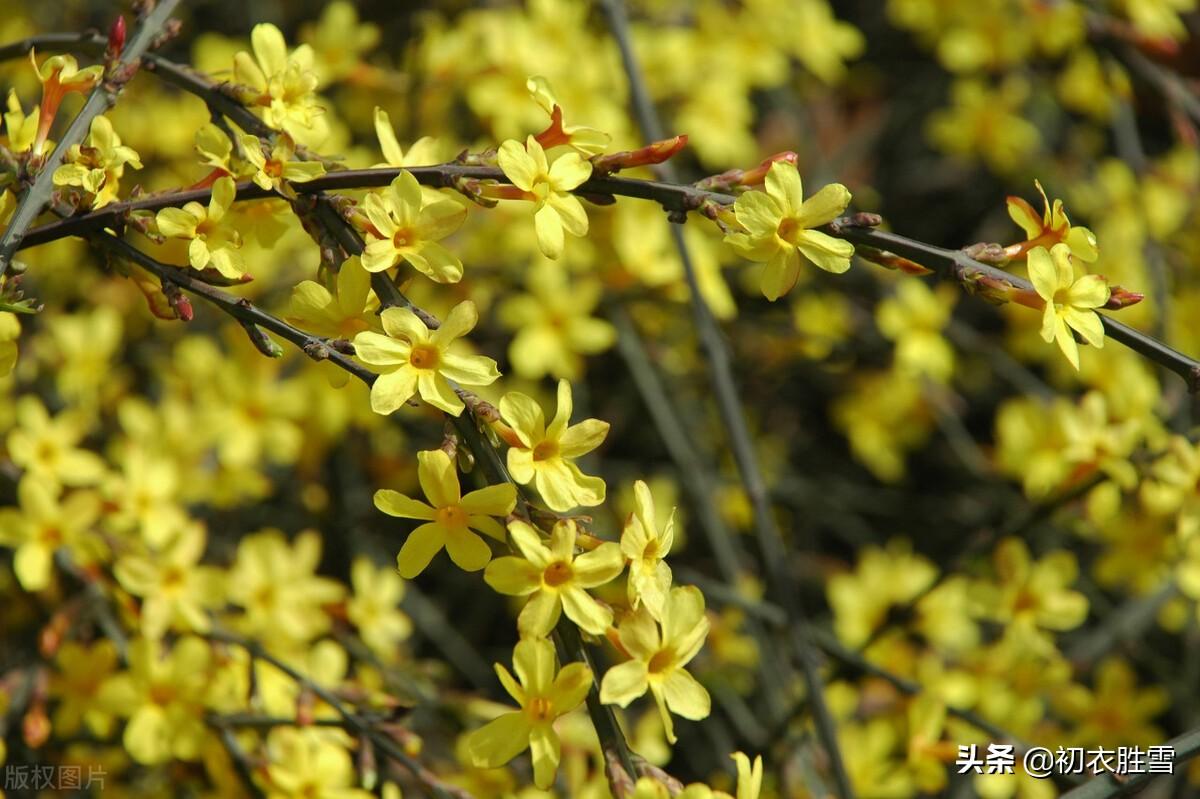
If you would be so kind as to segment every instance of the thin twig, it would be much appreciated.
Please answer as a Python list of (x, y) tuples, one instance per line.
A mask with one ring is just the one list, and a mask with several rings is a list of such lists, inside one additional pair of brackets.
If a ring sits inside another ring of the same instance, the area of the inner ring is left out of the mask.
[(371, 723), (350, 709), (331, 691), (312, 680), (269, 652), (257, 641), (224, 631), (214, 630), (204, 634), (209, 640), (239, 646), (254, 657), (272, 665), (334, 709), (342, 718), (353, 732), (364, 735), (382, 752), (408, 770), (430, 794), (441, 799), (470, 799), (471, 794), (464, 789), (445, 783), (426, 767), (396, 744), (394, 740), (378, 731)]
[[(770, 591), (782, 598), (784, 606), (791, 612), (796, 633), (796, 647), (818, 736), (828, 758), (839, 795), (843, 799), (854, 799), (854, 790), (840, 751), (834, 718), (828, 707), (811, 637), (810, 624), (794, 580), (786, 573), (787, 551), (781, 531), (778, 527), (741, 402), (727, 345), (701, 290), (692, 259), (680, 227), (672, 224), (671, 233), (688, 284), (697, 334), (708, 358), (718, 407), (745, 490), (753, 507), (754, 525)], [(622, 0), (604, 0), (602, 4), (612, 33), (620, 51), (632, 98), (633, 109), (644, 138), (651, 142), (663, 139), (664, 133), (657, 112), (649, 95), (633, 50), (626, 11)], [(670, 161), (658, 166), (669, 183), (677, 183)]]

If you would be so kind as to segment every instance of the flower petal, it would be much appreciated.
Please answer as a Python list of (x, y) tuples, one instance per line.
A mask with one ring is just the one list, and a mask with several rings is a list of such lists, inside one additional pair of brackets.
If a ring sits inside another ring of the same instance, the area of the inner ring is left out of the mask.
[(797, 216), (797, 221), (803, 228), (811, 228), (826, 224), (836, 218), (845, 211), (851, 199), (851, 194), (845, 186), (839, 183), (834, 183), (825, 186), (800, 206)]
[(440, 348), (448, 345), (454, 340), (464, 335), (472, 330), (478, 322), (478, 312), (474, 302), (467, 300), (454, 306), (446, 316), (441, 325), (431, 334), (431, 340)]
[(535, 785), (542, 790), (547, 790), (553, 785), (557, 768), (561, 758), (560, 741), (551, 724), (547, 723), (533, 725), (529, 738)]
[(541, 570), (523, 557), (506, 556), (492, 560), (487, 566), (484, 576), (485, 582), (499, 593), (511, 596), (526, 596), (539, 589)]
[(775, 161), (771, 165), (764, 181), (766, 193), (778, 203), (783, 216), (797, 216), (803, 204), (803, 190), (801, 178), (795, 165), (782, 161)]
[(576, 583), (586, 589), (604, 584), (618, 576), (624, 567), (624, 559), (618, 544), (611, 542), (606, 542), (595, 549), (577, 556), (573, 563), (573, 571)]
[(626, 708), (632, 701), (645, 694), (648, 688), (648, 671), (645, 661), (633, 659), (612, 667), (605, 673), (601, 683), (600, 694), (601, 702), (607, 704), (615, 704)]
[(537, 165), (519, 141), (509, 139), (502, 143), (497, 154), (498, 164), (508, 179), (517, 187), (526, 191), (531, 191), (534, 183), (538, 176)]
[[(545, 438), (545, 422), (543, 412), (539, 404), (528, 396), (520, 392), (509, 391), (500, 399), (499, 408), (502, 418), (513, 430), (524, 445), (528, 448), (534, 447)], [(509, 452), (511, 460), (512, 449)]]
[(444, 449), (418, 451), (418, 476), (423, 492), (434, 507), (441, 508), (458, 504), (460, 500), (460, 484), (454, 464)]
[(559, 591), (564, 611), (568, 617), (583, 630), (595, 635), (603, 635), (612, 624), (613, 618), (611, 611), (601, 605), (582, 588), (573, 583), (566, 586)]
[(516, 644), (513, 654), (513, 662), (514, 670), (521, 684), (529, 695), (541, 696), (549, 692), (555, 675), (555, 653), (554, 646), (548, 639), (539, 638), (535, 639), (524, 639)]
[(663, 690), (668, 708), (675, 714), (691, 720), (699, 720), (707, 717), (711, 711), (711, 698), (706, 689), (686, 670), (681, 668), (672, 670), (663, 683)]
[(397, 410), (412, 397), (416, 386), (417, 378), (416, 371), (406, 367), (402, 367), (396, 371), (380, 375), (372, 385), (370, 392), (371, 407), (374, 412), (383, 415), (389, 414)]
[(426, 520), (432, 520), (434, 516), (434, 509), (425, 503), (390, 489), (377, 490), (374, 496), (374, 504), (377, 509), (387, 514), (395, 517)]
[(490, 562), (492, 555), (491, 550), (487, 543), (478, 535), (465, 528), (449, 529), (446, 538), (446, 549), (451, 559), (458, 567), (467, 572), (474, 572), (484, 568)]
[(523, 637), (543, 638), (551, 631), (560, 617), (561, 605), (558, 595), (545, 591), (538, 591), (532, 595), (518, 616), (518, 632)]
[(419, 526), (408, 536), (397, 557), (398, 570), (404, 579), (413, 579), (424, 570), (435, 555), (443, 548), (445, 541), (445, 527), (431, 522)]
[(465, 740), (466, 750), (474, 766), (478, 768), (497, 768), (507, 763), (529, 746), (531, 726), (525, 714), (521, 712), (512, 712), (501, 716), (469, 734)]

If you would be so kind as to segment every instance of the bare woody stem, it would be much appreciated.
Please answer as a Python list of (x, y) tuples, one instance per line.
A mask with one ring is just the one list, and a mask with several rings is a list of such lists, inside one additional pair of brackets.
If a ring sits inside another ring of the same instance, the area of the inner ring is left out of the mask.
[(89, 132), (92, 120), (113, 106), (124, 84), (131, 76), (141, 57), (161, 33), (180, 0), (161, 0), (146, 15), (138, 29), (129, 40), (113, 67), (95, 87), (79, 113), (74, 119), (42, 166), (32, 184), (21, 198), (8, 225), (0, 236), (0, 273), (6, 271), (21, 243), (23, 236), (49, 202), (53, 191), (53, 173), (64, 161), (66, 154), (73, 145), (81, 143)]
[[(962, 251), (948, 249), (870, 227), (855, 227), (851, 217), (833, 221), (824, 231), (858, 245), (891, 252), (922, 264), (946, 279), (957, 282), (971, 291), (981, 277), (1006, 283), (1018, 289), (1033, 290), (1028, 280), (974, 259)], [(107, 228), (118, 228), (133, 211), (154, 211), (168, 207), (179, 207), (191, 201), (207, 203), (211, 189), (194, 189), (140, 198), (41, 225), (28, 231), (18, 249)], [(605, 176), (587, 180), (574, 191), (581, 195), (633, 197), (656, 202), (667, 211), (682, 214), (701, 208), (707, 202), (730, 206), (736, 198), (732, 195), (699, 189), (693, 186), (657, 181)], [(1101, 313), (1100, 317), (1109, 337), (1183, 378), (1191, 392), (1200, 389), (1200, 362), (1156, 339)], [(291, 184), (299, 194), (387, 186), (401, 171), (400, 167), (335, 171), (309, 182)], [(502, 183), (510, 183), (499, 168), (448, 163), (439, 165), (405, 168), (422, 184), (437, 187), (453, 187), (459, 179), (493, 180)], [(260, 199), (278, 196), (248, 181), (238, 185), (238, 200)]]

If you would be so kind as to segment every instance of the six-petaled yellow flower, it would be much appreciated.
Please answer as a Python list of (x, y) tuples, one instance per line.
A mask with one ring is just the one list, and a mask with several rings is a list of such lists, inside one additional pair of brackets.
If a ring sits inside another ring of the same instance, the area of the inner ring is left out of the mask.
[(1108, 302), (1110, 290), (1104, 278), (1098, 275), (1085, 275), (1076, 280), (1068, 243), (1058, 243), (1049, 252), (1043, 247), (1035, 248), (1028, 253), (1028, 267), (1031, 280), (1038, 294), (1045, 302), (1041, 335), (1047, 343), (1055, 341), (1073, 367), (1079, 369), (1078, 347), (1071, 331), (1076, 331), (1091, 345), (1101, 349), (1104, 343), (1104, 332), (1102, 322), (1096, 311)]
[(828, 272), (841, 273), (849, 269), (854, 247), (850, 243), (813, 229), (830, 222), (844, 211), (851, 199), (850, 192), (841, 184), (828, 184), (809, 200), (804, 200), (801, 179), (794, 164), (776, 160), (771, 166), (765, 180), (765, 192), (752, 191), (741, 194), (734, 203), (735, 218), (745, 232), (729, 232), (725, 239), (735, 250), (748, 259), (765, 263), (761, 285), (764, 296), (773, 301), (791, 290), (799, 278), (800, 255)]
[(239, 250), (242, 244), (240, 233), (227, 224), (225, 218), (236, 197), (236, 187), (232, 178), (226, 176), (217, 180), (213, 185), (211, 198), (207, 208), (198, 202), (189, 202), (181, 208), (164, 208), (157, 213), (156, 222), (159, 233), (166, 237), (189, 240), (189, 264), (199, 271), (211, 267), (227, 279), (236, 280), (244, 273), (244, 261)]
[(360, 333), (353, 339), (357, 357), (381, 373), (371, 387), (371, 405), (376, 414), (390, 414), (418, 393), (429, 404), (455, 416), (462, 412), (464, 405), (449, 384), (448, 379), (469, 386), (488, 386), (500, 376), (495, 361), (484, 356), (462, 355), (449, 351), (451, 343), (474, 328), (478, 320), (475, 303), (467, 301), (455, 306), (434, 332), (411, 309), (395, 307), (386, 309), (381, 316), (385, 335), (369, 331)]
[(527, 748), (531, 750), (535, 785), (546, 790), (552, 785), (561, 756), (560, 743), (552, 724), (558, 717), (576, 708), (582, 703), (593, 683), (592, 672), (586, 664), (574, 662), (556, 671), (554, 646), (546, 639), (524, 639), (514, 648), (513, 661), (516, 678), (501, 664), (495, 664), (496, 673), (505, 689), (520, 706), (520, 710), (502, 715), (470, 734), (466, 740), (466, 749), (477, 768), (498, 768), (511, 760)]
[(263, 118), (271, 127), (295, 134), (312, 129), (322, 110), (317, 104), (315, 93), (319, 80), (313, 68), (313, 51), (309, 45), (300, 45), (289, 55), (284, 37), (277, 27), (268, 23), (255, 25), (251, 33), (253, 56), (245, 52), (236, 53), (234, 60), (234, 79), (251, 90), (246, 99), (250, 104), (263, 109)]
[(573, 405), (570, 384), (565, 380), (559, 380), (557, 393), (558, 405), (555, 417), (547, 427), (542, 409), (533, 399), (519, 392), (509, 392), (500, 400), (499, 411), (510, 429), (507, 465), (513, 479), (522, 484), (533, 483), (548, 506), (555, 511), (565, 511), (578, 506), (596, 506), (604, 501), (606, 490), (603, 479), (583, 474), (572, 460), (596, 449), (608, 434), (609, 423), (595, 419), (588, 419), (574, 425), (569, 425)]
[(446, 453), (441, 449), (418, 452), (418, 475), (421, 486), (430, 504), (409, 497), (393, 490), (384, 489), (376, 492), (374, 502), (378, 509), (392, 516), (426, 521), (408, 536), (397, 558), (400, 575), (406, 579), (412, 579), (422, 572), (437, 553), (444, 547), (453, 562), (466, 571), (476, 571), (486, 566), (491, 558), (491, 551), (486, 542), (472, 530), (478, 530), (500, 540), (504, 539), (503, 527), (492, 516), (508, 516), (515, 506), (516, 492), (512, 483), (496, 484), (462, 495), (454, 464)]
[(538, 244), (543, 254), (552, 259), (560, 257), (564, 248), (564, 231), (574, 236), (584, 236), (588, 230), (588, 218), (579, 199), (569, 192), (591, 177), (592, 165), (576, 152), (565, 153), (549, 165), (545, 150), (531, 135), (524, 146), (514, 140), (506, 140), (498, 151), (498, 164), (515, 187), (531, 195), (536, 204), (534, 218)]
[(370, 240), (363, 255), (363, 265), (368, 271), (379, 272), (405, 261), (434, 281), (440, 283), (456, 283), (462, 278), (463, 268), (460, 259), (439, 242), (459, 228), (466, 216), (466, 207), (450, 199), (427, 202), (416, 179), (408, 171), (402, 171), (383, 192), (367, 195), (362, 206), (372, 227), (368, 232)]
[(615, 578), (623, 569), (623, 560), (619, 546), (612, 542), (603, 543), (595, 549), (577, 556), (575, 552), (577, 529), (572, 519), (555, 523), (548, 547), (535, 529), (522, 521), (510, 521), (509, 531), (522, 557), (506, 556), (491, 562), (485, 573), (485, 581), (501, 594), (530, 597), (518, 617), (518, 629), (523, 637), (548, 635), (562, 612), (582, 629), (593, 634), (603, 634), (612, 624), (612, 613), (588, 594), (586, 589), (605, 584)]
[(672, 589), (662, 615), (661, 627), (644, 607), (627, 617), (619, 626), (619, 641), (631, 659), (608, 670), (601, 683), (601, 701), (625, 707), (649, 690), (656, 700), (669, 742), (676, 742), (671, 712), (694, 721), (707, 717), (711, 708), (711, 699), (706, 689), (684, 668), (698, 653), (709, 631), (703, 596), (698, 589), (689, 586)]

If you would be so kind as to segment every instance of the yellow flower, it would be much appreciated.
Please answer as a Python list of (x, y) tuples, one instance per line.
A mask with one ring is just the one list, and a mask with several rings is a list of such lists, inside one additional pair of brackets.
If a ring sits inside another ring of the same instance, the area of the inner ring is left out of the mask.
[(351, 340), (357, 334), (375, 327), (372, 318), (377, 302), (370, 290), (370, 275), (362, 266), (358, 255), (345, 260), (338, 271), (336, 281), (336, 296), (320, 283), (313, 281), (303, 281), (293, 288), (286, 320), (324, 338)]
[(344, 746), (318, 729), (306, 728), (277, 727), (271, 731), (266, 742), (269, 762), (266, 767), (267, 799), (370, 799), (374, 794), (356, 787), (358, 777), (351, 756)]
[(644, 607), (627, 617), (619, 626), (619, 641), (631, 659), (609, 669), (604, 676), (601, 686), (601, 702), (624, 707), (650, 690), (656, 701), (670, 743), (676, 742), (671, 712), (694, 721), (707, 717), (712, 706), (708, 691), (684, 668), (698, 653), (709, 631), (703, 596), (694, 586), (674, 588), (670, 593), (662, 615), (661, 627)]
[(181, 208), (164, 208), (157, 213), (156, 222), (159, 233), (166, 237), (189, 240), (189, 264), (199, 271), (211, 267), (228, 279), (236, 280), (243, 275), (244, 261), (239, 250), (242, 244), (240, 233), (227, 224), (221, 223), (236, 199), (236, 186), (232, 178), (227, 176), (219, 179), (213, 185), (212, 194), (207, 209), (197, 201), (189, 202)]
[[(336, 297), (323, 285), (315, 281), (303, 281), (293, 288), (287, 312), (285, 317), (290, 323), (324, 338), (336, 340), (351, 340), (360, 332), (379, 329), (376, 313), (378, 302), (370, 289), (370, 274), (363, 269), (359, 256), (353, 256), (341, 264), (336, 277)], [(350, 375), (345, 370), (325, 361), (327, 377), (332, 385), (339, 388), (348, 382)]]
[(1037, 127), (1025, 115), (1023, 107), (1030, 94), (1029, 84), (1022, 78), (1012, 74), (998, 86), (992, 89), (985, 81), (974, 78), (958, 78), (952, 86), (952, 104), (929, 115), (926, 127), (927, 133), (932, 142), (946, 152), (965, 157), (979, 155), (993, 171), (1003, 174), (1013, 171), (1024, 164), (1040, 147), (1041, 135)]
[(900, 538), (888, 542), (886, 549), (875, 546), (866, 547), (859, 555), (859, 561), (854, 571), (831, 575), (826, 591), (834, 618), (834, 631), (846, 645), (860, 648), (886, 620), (890, 609), (904, 606), (927, 590), (938, 577), (938, 569), (929, 560), (912, 552), (910, 543)]
[[(85, 93), (94, 88), (103, 77), (103, 66), (96, 65), (80, 69), (74, 56), (67, 54), (51, 56), (38, 67), (35, 51), (31, 50), (29, 55), (30, 61), (42, 86), (42, 98), (36, 135), (31, 148), (33, 155), (39, 155), (42, 150), (59, 107), (64, 97), (71, 92)], [(10, 127), (10, 139), (13, 132)]]
[(885, 337), (895, 342), (895, 366), (908, 374), (927, 377), (935, 382), (945, 383), (954, 372), (954, 351), (942, 333), (950, 319), (958, 294), (954, 287), (943, 283), (932, 290), (921, 280), (907, 279), (898, 283), (894, 294), (878, 304), (875, 315), (877, 327)]
[(392, 490), (383, 489), (375, 493), (374, 502), (378, 509), (392, 516), (427, 521), (409, 535), (397, 558), (400, 575), (406, 579), (412, 579), (422, 572), (437, 553), (445, 547), (453, 562), (466, 571), (478, 571), (491, 560), (491, 551), (486, 542), (471, 530), (478, 530), (499, 540), (504, 541), (503, 528), (491, 516), (506, 517), (515, 508), (516, 490), (511, 483), (495, 484), (463, 495), (453, 462), (442, 449), (418, 452), (418, 478), (430, 505)]
[(211, 122), (207, 122), (198, 129), (194, 138), (194, 149), (200, 157), (202, 164), (228, 175), (235, 174), (231, 161), (233, 154), (233, 144), (228, 135), (219, 127)]
[(377, 568), (367, 557), (359, 556), (354, 561), (351, 568), (351, 582), (354, 593), (346, 604), (347, 617), (357, 628), (362, 639), (377, 655), (390, 660), (394, 658), (397, 645), (411, 635), (412, 623), (408, 616), (398, 608), (404, 593), (404, 584), (393, 568)]
[(1131, 745), (1150, 745), (1165, 738), (1162, 731), (1151, 722), (1171, 704), (1170, 695), (1162, 685), (1139, 688), (1137, 674), (1125, 660), (1115, 655), (1108, 655), (1096, 668), (1094, 674), (1094, 689), (1090, 690), (1081, 685), (1073, 684), (1055, 698), (1057, 710), (1075, 723), (1072, 739), (1076, 745), (1117, 747)]
[(85, 645), (75, 641), (66, 641), (55, 656), (56, 670), (50, 675), (49, 694), (57, 701), (53, 717), (53, 728), (56, 734), (65, 736), (76, 735), (83, 726), (101, 738), (109, 738), (114, 721), (113, 716), (98, 700), (100, 692), (106, 680), (116, 671), (118, 655), (115, 643), (108, 638), (100, 638), (93, 643)]
[(29, 115), (25, 115), (15, 90), (10, 88), (6, 103), (7, 109), (3, 116), (8, 140), (8, 149), (14, 153), (23, 153), (29, 151), (32, 147), (36, 138), (39, 113), (39, 109), (36, 105)]
[(1018, 538), (1007, 538), (998, 543), (993, 556), (996, 573), (996, 583), (977, 586), (974, 596), (980, 615), (1009, 625), (1022, 641), (1039, 645), (1044, 641), (1038, 634), (1039, 630), (1065, 631), (1079, 626), (1087, 617), (1088, 601), (1085, 596), (1069, 587), (1078, 577), (1078, 567), (1074, 554), (1064, 550), (1051, 551), (1038, 561), (1033, 560), (1025, 543)]
[(178, 640), (165, 658), (160, 655), (161, 643), (156, 640), (141, 637), (130, 644), (128, 655), (129, 668), (107, 681), (100, 691), (100, 704), (111, 712), (128, 719), (123, 735), (123, 743), (133, 760), (144, 765), (159, 765), (173, 758), (186, 761), (199, 760), (207, 737), (204, 701), (208, 686), (211, 657), (209, 646), (201, 639), (189, 636)]
[(127, 146), (122, 145), (109, 120), (103, 116), (97, 116), (92, 121), (89, 134), (84, 143), (73, 145), (67, 153), (64, 164), (56, 169), (52, 177), (55, 186), (68, 185), (77, 186), (94, 195), (91, 207), (99, 208), (115, 200), (126, 164), (135, 169), (143, 168), (137, 152)]
[(305, 531), (289, 543), (279, 530), (266, 530), (242, 538), (238, 543), (236, 560), (227, 575), (226, 592), (229, 602), (245, 609), (239, 626), (245, 634), (259, 637), (266, 645), (285, 649), (307, 642), (329, 629), (329, 616), (321, 607), (342, 600), (346, 589), (340, 582), (314, 574), (320, 559), (321, 538), (315, 531)]
[(461, 260), (437, 241), (447, 237), (460, 227), (466, 216), (466, 207), (450, 199), (427, 202), (416, 179), (408, 171), (401, 171), (386, 190), (368, 195), (361, 204), (373, 228), (368, 230), (369, 242), (362, 257), (363, 266), (370, 272), (380, 272), (405, 261), (434, 281), (440, 283), (456, 283), (461, 279), (463, 271)]
[(499, 403), (500, 414), (512, 431), (506, 464), (514, 480), (522, 484), (533, 483), (548, 506), (555, 511), (566, 511), (578, 506), (597, 506), (604, 501), (606, 491), (603, 479), (583, 474), (572, 460), (597, 448), (607, 435), (609, 423), (595, 419), (589, 419), (568, 427), (573, 407), (570, 383), (561, 379), (558, 384), (556, 416), (547, 427), (541, 407), (533, 399), (519, 392), (507, 392)]
[(85, 424), (80, 416), (66, 412), (52, 419), (38, 398), (27, 396), (17, 401), (16, 412), (17, 426), (8, 434), (7, 445), (9, 458), (26, 472), (26, 477), (34, 477), (43, 482), (52, 493), (56, 492), (59, 485), (74, 486), (94, 485), (105, 476), (105, 463), (96, 453), (76, 447), (87, 431)]
[[(1181, 540), (1192, 538), (1200, 529), (1200, 492), (1196, 492), (1196, 486), (1200, 485), (1200, 448), (1183, 436), (1173, 435), (1167, 445), (1166, 452), (1153, 463), (1149, 475), (1140, 488), (1141, 502), (1152, 512), (1165, 516), (1174, 515), (1177, 534)], [(1200, 599), (1200, 579), (1191, 582), (1197, 589), (1188, 593)], [(1200, 578), (1200, 570), (1195, 577)]]
[(593, 166), (576, 152), (565, 153), (549, 166), (544, 148), (530, 135), (524, 147), (516, 140), (507, 140), (500, 146), (497, 158), (499, 165), (513, 185), (531, 195), (536, 204), (534, 218), (539, 247), (543, 254), (552, 259), (560, 257), (564, 248), (564, 230), (574, 236), (585, 236), (588, 230), (588, 218), (578, 198), (569, 193), (590, 177)]
[(482, 386), (491, 385), (499, 376), (495, 361), (485, 356), (461, 355), (448, 351), (452, 343), (475, 327), (478, 317), (474, 303), (468, 300), (455, 306), (436, 330), (431, 332), (424, 322), (407, 308), (390, 307), (380, 315), (386, 335), (368, 331), (360, 333), (353, 340), (358, 359), (381, 372), (370, 391), (372, 409), (379, 414), (391, 414), (418, 392), (424, 401), (457, 417), (465, 407), (447, 381), (452, 380), (465, 385)]
[(475, 768), (497, 768), (508, 762), (527, 748), (531, 750), (535, 785), (546, 790), (552, 785), (560, 758), (560, 743), (552, 725), (556, 718), (580, 706), (594, 682), (591, 670), (583, 663), (571, 663), (556, 672), (554, 646), (546, 639), (523, 639), (514, 648), (513, 661), (516, 678), (500, 664), (495, 664), (496, 672), (505, 689), (520, 706), (520, 710), (502, 715), (466, 736), (466, 748)]
[(114, 573), (123, 588), (141, 599), (141, 628), (145, 637), (158, 639), (170, 628), (206, 633), (211, 626), (205, 609), (220, 604), (222, 599), (221, 586), (222, 572), (212, 567), (197, 565), (205, 549), (206, 535), (202, 525), (193, 523), (186, 526), (167, 546), (153, 553), (124, 556), (115, 563)]
[(603, 634), (612, 624), (612, 613), (588, 594), (586, 590), (609, 582), (621, 572), (624, 564), (619, 546), (612, 542), (602, 544), (594, 550), (575, 556), (577, 530), (573, 520), (563, 520), (554, 525), (549, 547), (543, 543), (536, 529), (522, 521), (510, 521), (508, 529), (522, 557), (506, 556), (491, 562), (485, 572), (485, 581), (498, 592), (506, 595), (530, 597), (518, 617), (518, 630), (524, 638), (546, 636), (556, 623), (562, 611), (580, 628), (594, 635)]
[(635, 610), (644, 603), (654, 618), (661, 620), (672, 581), (672, 572), (664, 559), (672, 547), (674, 536), (674, 508), (660, 532), (657, 524), (653, 499), (649, 487), (644, 481), (639, 480), (634, 483), (635, 510), (626, 521), (620, 543), (621, 552), (629, 560), (628, 595), (631, 606)]
[(737, 222), (746, 231), (728, 233), (725, 239), (735, 250), (748, 259), (765, 263), (761, 286), (764, 296), (773, 301), (791, 290), (798, 279), (801, 255), (822, 269), (837, 274), (849, 269), (854, 249), (852, 244), (812, 229), (832, 221), (844, 211), (851, 199), (849, 191), (840, 183), (827, 185), (807, 201), (803, 199), (802, 182), (794, 164), (776, 160), (771, 166), (765, 181), (766, 192), (752, 191), (741, 194), (734, 203), (734, 212)]
[(35, 475), (25, 475), (17, 486), (19, 509), (7, 509), (0, 513), (0, 545), (15, 547), (13, 567), (20, 585), (27, 591), (40, 591), (49, 585), (53, 567), (53, 555), (61, 549), (67, 549), (76, 560), (90, 560), (99, 543), (98, 537), (89, 534), (100, 513), (99, 497), (93, 491), (75, 491), (60, 501), (57, 485), (43, 481)]
[(329, 82), (345, 78), (353, 84), (369, 84), (371, 66), (364, 63), (363, 56), (379, 44), (381, 32), (378, 26), (372, 23), (360, 21), (355, 4), (346, 0), (337, 0), (326, 5), (316, 25), (304, 25), (300, 37), (313, 48), (316, 68), (323, 82)]
[(583, 355), (596, 354), (609, 348), (616, 339), (616, 331), (609, 322), (590, 315), (600, 300), (603, 288), (598, 280), (587, 278), (570, 281), (564, 270), (552, 262), (542, 260), (529, 271), (527, 279), (529, 292), (506, 297), (498, 309), (499, 320), (507, 327), (517, 331), (509, 347), (509, 357), (517, 374), (535, 380), (549, 373), (557, 378), (577, 379), (583, 369)]
[(1066, 243), (1074, 257), (1086, 262), (1095, 262), (1099, 256), (1096, 236), (1086, 227), (1072, 226), (1065, 212), (1062, 200), (1057, 199), (1051, 204), (1040, 182), (1035, 179), (1035, 185), (1043, 201), (1043, 212), (1040, 216), (1026, 200), (1012, 195), (1007, 198), (1007, 208), (1009, 216), (1026, 233), (1026, 241), (1008, 248), (1005, 252), (1011, 257), (1015, 257), (1036, 247), (1051, 247), (1058, 243)]
[(283, 134), (275, 136), (275, 142), (268, 155), (264, 150), (264, 143), (259, 137), (249, 134), (242, 134), (239, 139), (244, 156), (253, 168), (250, 178), (257, 185), (265, 190), (274, 190), (289, 196), (294, 196), (294, 192), (287, 188), (286, 182), (307, 182), (325, 174), (325, 167), (319, 161), (302, 161), (294, 159), (295, 149), (294, 144), (287, 135)]
[(599, 130), (584, 126), (568, 126), (563, 124), (563, 112), (547, 79), (540, 76), (534, 76), (527, 79), (526, 87), (535, 101), (551, 118), (550, 127), (535, 138), (545, 150), (560, 145), (568, 145), (583, 156), (588, 157), (600, 154), (606, 149), (611, 140), (611, 136)]
[(1069, 245), (1059, 242), (1049, 252), (1043, 247), (1035, 248), (1028, 253), (1028, 267), (1031, 280), (1038, 294), (1045, 302), (1041, 335), (1045, 342), (1055, 341), (1068, 360), (1078, 371), (1079, 367), (1078, 348), (1071, 330), (1078, 332), (1090, 345), (1103, 348), (1104, 334), (1102, 323), (1095, 309), (1103, 307), (1109, 299), (1110, 289), (1102, 276), (1089, 274), (1075, 280)]
[(313, 69), (313, 50), (307, 45), (298, 46), (289, 56), (284, 38), (278, 28), (268, 23), (262, 23), (255, 26), (251, 33), (253, 56), (245, 52), (236, 53), (234, 60), (234, 77), (237, 82), (250, 88), (252, 94), (245, 99), (264, 110), (263, 119), (273, 128), (285, 130), (295, 136), (297, 128), (304, 130), (311, 129), (322, 110), (318, 105), (314, 93), (319, 81)]

